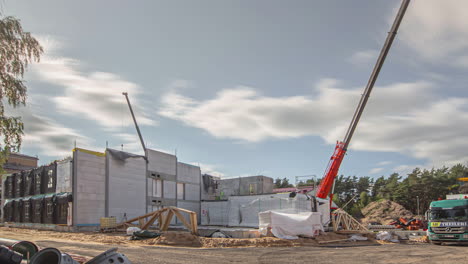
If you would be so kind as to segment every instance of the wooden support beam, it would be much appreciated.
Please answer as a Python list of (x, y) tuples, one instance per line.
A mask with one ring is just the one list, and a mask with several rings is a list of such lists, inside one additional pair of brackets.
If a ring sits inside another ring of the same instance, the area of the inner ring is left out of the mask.
[(146, 222), (147, 223), (140, 228), (143, 230), (145, 230), (149, 228), (154, 222), (160, 213), (161, 212), (155, 211), (157, 212), (153, 212), (153, 216)]
[(183, 215), (177, 210), (172, 209), (174, 210), (173, 211), (177, 217), (177, 218), (181, 220), (184, 225), (189, 231), (193, 232), (193, 227), (192, 229), (191, 223), (187, 222), (187, 221)]
[(162, 225), (161, 231), (167, 231), (167, 230), (172, 219), (174, 214), (172, 210), (168, 210), (167, 214), (166, 214), (163, 226)]

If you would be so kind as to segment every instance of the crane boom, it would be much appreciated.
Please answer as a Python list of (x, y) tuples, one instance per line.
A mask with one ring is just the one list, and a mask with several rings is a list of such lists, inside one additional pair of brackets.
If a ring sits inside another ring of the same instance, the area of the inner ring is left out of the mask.
[(135, 127), (137, 131), (140, 141), (146, 157), (147, 153), (145, 144), (141, 133), (135, 117), (131, 104), (128, 97), (128, 93), (126, 92), (121, 93), (125, 96), (127, 103), (129, 107), (130, 112), (134, 122)]
[(325, 199), (329, 194), (339, 170), (340, 166), (359, 121), (369, 98), (371, 92), (377, 79), (397, 32), (410, 1), (411, 0), (403, 0), (390, 31), (387, 36), (386, 40), (371, 74), (366, 87), (358, 105), (343, 141), (338, 141), (335, 147), (335, 150), (326, 169), (324, 177), (319, 186), (316, 193), (316, 197)]

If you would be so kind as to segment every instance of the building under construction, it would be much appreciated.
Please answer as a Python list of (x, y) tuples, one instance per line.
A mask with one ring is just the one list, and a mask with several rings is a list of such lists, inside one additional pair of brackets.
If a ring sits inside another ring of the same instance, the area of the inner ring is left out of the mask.
[[(201, 174), (200, 167), (180, 162), (175, 155), (147, 149), (147, 157), (107, 148), (104, 153), (75, 148), (73, 152), (72, 158), (55, 162), (49, 165), (13, 174), (3, 179), (3, 217), (5, 222), (12, 222), (19, 226), (44, 227), (51, 224), (68, 226), (63, 229), (92, 229), (99, 226), (101, 217), (115, 216), (118, 222), (138, 216), (168, 206), (175, 206), (193, 211), (200, 215), (200, 190)], [(178, 224), (175, 219), (173, 224)]]

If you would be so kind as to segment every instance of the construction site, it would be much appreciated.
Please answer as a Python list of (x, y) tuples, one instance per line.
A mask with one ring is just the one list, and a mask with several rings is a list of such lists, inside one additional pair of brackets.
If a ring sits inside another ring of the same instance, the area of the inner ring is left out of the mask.
[[(347, 154), (355, 132), (359, 134), (359, 124), (376, 82), (411, 1), (402, 0), (365, 88), (355, 109), (343, 139), (337, 142), (323, 176), (296, 176), (296, 184), (281, 184), (281, 180), (259, 174), (228, 177), (203, 172), (203, 165), (188, 161), (182, 162), (177, 155), (148, 147), (147, 143), (138, 123), (139, 117), (132, 106), (129, 92), (122, 93), (138, 139), (139, 154), (107, 147), (103, 149), (82, 148), (76, 145), (64, 158), (39, 166), (37, 157), (13, 153), (3, 166), (5, 171), (1, 181), (0, 264), (27, 264), (187, 263), (468, 263), (468, 250), (465, 246), (468, 240), (468, 173), (455, 171), (457, 167), (419, 171), (415, 170), (405, 180), (397, 175), (366, 182), (361, 189), (356, 176), (352, 185), (345, 185), (340, 167)], [(431, 173), (436, 178), (445, 173), (449, 175), (442, 193), (431, 193), (427, 183), (423, 181), (413, 189), (408, 187)]]

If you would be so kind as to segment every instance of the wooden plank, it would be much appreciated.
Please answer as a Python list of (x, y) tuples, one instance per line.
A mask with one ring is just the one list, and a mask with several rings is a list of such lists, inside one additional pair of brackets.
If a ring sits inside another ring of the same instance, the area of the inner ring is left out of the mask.
[(190, 213), (190, 217), (192, 228), (192, 233), (196, 235), (198, 235), (198, 231), (197, 214), (195, 212), (191, 212), (193, 213)]
[(165, 217), (164, 223), (161, 229), (161, 231), (167, 231), (168, 228), (174, 214), (172, 210), (168, 210), (167, 213), (167, 215)]
[(177, 218), (181, 220), (184, 225), (185, 226), (186, 226), (189, 231), (193, 232), (193, 230), (190, 224), (185, 218), (178, 210), (174, 208), (173, 211), (177, 217)]
[(332, 240), (324, 241), (319, 241), (318, 244), (322, 244), (331, 243), (340, 242), (349, 241), (349, 239), (340, 239), (336, 240)]
[(148, 229), (154, 222), (160, 213), (160, 212), (157, 211), (153, 213), (153, 215), (146, 223), (141, 229), (144, 230)]
[(186, 209), (180, 208), (175, 207), (175, 209), (180, 210), (178, 211), (184, 212), (190, 214), (190, 213), (194, 213), (195, 212)]

